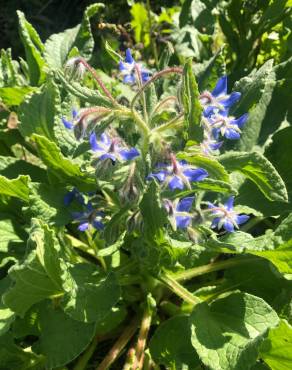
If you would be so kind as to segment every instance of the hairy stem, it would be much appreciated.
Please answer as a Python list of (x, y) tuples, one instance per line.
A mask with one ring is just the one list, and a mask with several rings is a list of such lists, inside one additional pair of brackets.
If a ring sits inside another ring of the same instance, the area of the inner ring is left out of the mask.
[(198, 298), (197, 298), (190, 292), (180, 284), (172, 277), (168, 274), (163, 274), (158, 277), (160, 281), (161, 281), (171, 290), (177, 295), (181, 298), (188, 303), (192, 305), (195, 305), (201, 302)]
[(151, 46), (153, 54), (155, 61), (156, 68), (158, 68), (159, 64), (158, 57), (158, 53), (156, 43), (154, 37), (153, 39), (152, 30), (152, 24), (151, 11), (150, 0), (147, 0), (146, 4), (147, 10), (149, 27), (150, 41)]
[(236, 257), (228, 259), (228, 260), (216, 262), (201, 266), (190, 269), (180, 272), (173, 274), (171, 274), (172, 279), (176, 281), (185, 281), (204, 274), (224, 269), (229, 268), (248, 263), (254, 262), (258, 260), (256, 257), (244, 257), (244, 258), (240, 256), (241, 257)]
[(97, 74), (95, 70), (82, 58), (80, 58), (80, 63), (82, 63), (85, 67), (91, 74), (95, 80), (98, 84), (101, 89), (104, 93), (111, 101), (115, 106), (119, 106), (117, 102), (106, 87), (100, 78)]
[(133, 368), (133, 370), (138, 370), (143, 368), (144, 356), (144, 352), (148, 335), (149, 330), (151, 325), (153, 311), (147, 304), (147, 306), (143, 315), (143, 316), (140, 329), (136, 347), (135, 354), (135, 362)]
[(138, 327), (139, 322), (138, 317), (135, 317), (129, 325), (125, 329), (122, 334), (114, 344), (106, 356), (96, 369), (99, 370), (107, 370), (111, 365), (118, 357), (124, 348), (133, 336), (135, 333)]
[(153, 128), (153, 132), (162, 132), (168, 129), (174, 128), (180, 125), (182, 121), (181, 120), (184, 116), (184, 112), (183, 112), (179, 114), (171, 120), (159, 126), (154, 129)]
[(153, 82), (160, 78), (164, 77), (166, 75), (174, 73), (178, 74), (182, 74), (183, 73), (183, 69), (180, 67), (170, 67), (158, 72), (151, 77), (139, 90), (134, 97), (131, 103), (131, 109), (133, 110), (135, 103), (138, 98), (142, 92), (144, 92), (147, 87)]

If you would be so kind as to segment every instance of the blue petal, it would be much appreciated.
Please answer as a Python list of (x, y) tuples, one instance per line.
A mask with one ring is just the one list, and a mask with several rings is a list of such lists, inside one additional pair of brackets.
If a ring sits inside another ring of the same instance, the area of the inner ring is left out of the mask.
[(126, 63), (132, 64), (134, 61), (133, 57), (132, 56), (130, 48), (127, 48), (126, 51), (126, 55), (125, 59)]
[(187, 169), (183, 171), (183, 173), (191, 182), (196, 181), (201, 181), (205, 179), (208, 175), (208, 172), (202, 168), (198, 168), (196, 169)]
[(175, 176), (172, 176), (174, 177), (169, 181), (169, 188), (172, 190), (178, 189), (182, 190), (184, 187), (184, 185), (182, 181), (179, 177)]
[(241, 117), (240, 117), (236, 119), (231, 121), (231, 123), (236, 125), (240, 128), (242, 128), (246, 122), (248, 118), (248, 113), (243, 114)]
[(213, 91), (212, 90), (212, 94), (215, 98), (216, 97), (220, 95), (226, 95), (227, 93), (227, 76), (222, 76), (218, 81)]
[(212, 116), (217, 113), (218, 113), (218, 108), (214, 106), (209, 106), (205, 108), (203, 112), (203, 115), (207, 118), (211, 118), (211, 116)]
[(234, 129), (229, 128), (227, 129), (226, 130), (224, 135), (227, 139), (236, 140), (240, 138), (240, 133), (234, 130)]
[(176, 211), (181, 212), (189, 212), (192, 206), (193, 200), (194, 202), (194, 197), (187, 197), (182, 199), (181, 199), (178, 204), (176, 208)]
[(233, 209), (234, 200), (234, 196), (231, 196), (224, 205), (224, 206), (228, 211), (232, 211)]
[(224, 100), (220, 101), (220, 102), (225, 108), (229, 108), (230, 107), (236, 102), (240, 99), (241, 95), (241, 93), (237, 92), (232, 92), (228, 98)]
[(237, 215), (235, 219), (236, 223), (239, 225), (245, 223), (250, 217), (247, 215)]
[(221, 219), (220, 217), (217, 217), (212, 220), (211, 228), (213, 228), (217, 227)]
[(120, 150), (119, 153), (124, 160), (130, 160), (140, 155), (139, 154), (139, 153), (137, 149), (136, 148), (132, 148), (129, 150)]
[(84, 232), (82, 231), (86, 231), (88, 229), (89, 225), (89, 223), (87, 222), (83, 222), (85, 223), (81, 223), (78, 227), (78, 230)]
[(62, 116), (62, 121), (64, 125), (67, 129), (72, 129), (73, 127), (73, 123), (67, 120), (63, 117)]
[(88, 202), (86, 206), (87, 210), (90, 212), (91, 212), (95, 209), (94, 208), (91, 202)]
[(135, 83), (135, 79), (134, 75), (130, 74), (126, 75), (125, 75), (123, 79), (123, 82), (127, 84), (131, 84)]
[(103, 161), (103, 160), (110, 159), (115, 162), (117, 159), (115, 155), (111, 153), (106, 153), (104, 154), (98, 158)]
[(126, 67), (124, 62), (120, 61), (119, 64), (119, 70), (122, 71), (127, 70), (127, 67)]
[(166, 171), (161, 171), (156, 173), (152, 173), (146, 178), (149, 179), (150, 179), (154, 177), (155, 178), (159, 181), (162, 182), (164, 182), (168, 174), (168, 172)]
[(213, 203), (209, 202), (208, 203), (208, 207), (209, 209), (213, 208), (217, 208), (216, 207)]
[(78, 115), (78, 111), (74, 108), (72, 110), (72, 116), (74, 120)]
[(212, 150), (216, 150), (218, 149), (222, 146), (223, 142), (222, 140), (221, 142), (213, 143), (209, 143), (209, 148)]
[(105, 150), (98, 145), (95, 132), (91, 132), (89, 140), (91, 148), (94, 151), (98, 151), (103, 150), (103, 151)]
[(234, 226), (232, 222), (227, 219), (224, 223), (223, 226), (224, 229), (228, 232), (234, 232)]
[(74, 188), (73, 190), (69, 192), (66, 194), (65, 195), (63, 200), (65, 205), (67, 206), (70, 205), (73, 200), (75, 196)]
[(104, 227), (103, 223), (97, 220), (94, 220), (92, 223), (93, 227), (97, 229), (102, 230)]
[(149, 72), (145, 70), (142, 70), (141, 72), (142, 82), (147, 82), (149, 79)]
[(187, 228), (189, 226), (191, 219), (191, 217), (189, 216), (177, 216), (175, 217), (176, 221), (176, 224), (178, 228)]
[(109, 137), (104, 133), (102, 133), (100, 137), (101, 142), (105, 145), (108, 146), (112, 145), (111, 144), (111, 141)]

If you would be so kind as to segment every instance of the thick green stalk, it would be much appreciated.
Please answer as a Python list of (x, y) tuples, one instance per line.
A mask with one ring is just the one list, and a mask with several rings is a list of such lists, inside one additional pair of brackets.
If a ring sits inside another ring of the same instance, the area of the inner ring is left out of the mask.
[(76, 364), (73, 369), (74, 370), (85, 370), (89, 361), (93, 354), (98, 343), (98, 337), (96, 336), (93, 340), (92, 342), (86, 350), (79, 358)]
[(227, 260), (216, 262), (186, 270), (181, 272), (175, 273), (170, 275), (173, 280), (177, 281), (185, 281), (204, 274), (221, 270), (228, 268), (234, 267), (240, 265), (254, 262), (258, 260), (256, 257), (246, 257), (238, 256), (240, 257), (231, 258)]
[(168, 274), (163, 274), (159, 276), (159, 280), (161, 281), (171, 290), (177, 295), (181, 298), (188, 303), (192, 305), (195, 305), (201, 302), (201, 301), (185, 288), (180, 284), (171, 276)]
[(105, 370), (109, 369), (112, 363), (117, 359), (121, 352), (133, 336), (135, 333), (138, 327), (139, 323), (138, 317), (137, 317), (133, 319), (133, 320), (125, 329), (122, 334), (114, 344), (106, 356), (96, 369), (99, 370)]

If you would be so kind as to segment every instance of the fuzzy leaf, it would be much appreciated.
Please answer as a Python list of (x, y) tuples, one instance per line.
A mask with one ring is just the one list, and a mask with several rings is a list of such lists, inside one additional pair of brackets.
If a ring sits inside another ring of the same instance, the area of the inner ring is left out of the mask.
[(260, 298), (246, 293), (233, 293), (225, 297), (217, 300), (208, 306), (206, 302), (196, 305), (191, 315), (190, 320), (192, 327), (192, 343), (203, 363), (212, 370), (248, 370), (256, 361), (258, 353), (258, 346), (265, 336), (269, 328), (274, 327), (278, 324), (279, 319), (275, 311), (264, 301)]
[(219, 157), (219, 161), (229, 171), (238, 171), (255, 183), (261, 191), (269, 200), (278, 201), (287, 201), (288, 199), (287, 191), (284, 183), (281, 177), (271, 163), (262, 155), (256, 152), (247, 153), (243, 152), (229, 152)]
[(201, 119), (202, 109), (201, 105), (199, 101), (199, 95), (198, 86), (194, 75), (192, 69), (192, 63), (191, 59), (187, 61), (184, 67), (183, 78), (183, 87), (182, 96), (185, 113), (185, 120), (187, 125), (188, 137), (190, 139), (192, 139), (197, 142), (201, 142), (203, 138), (203, 129), (201, 126)]
[(46, 60), (50, 67), (55, 68), (62, 68), (67, 59), (69, 55), (71, 50), (76, 46), (79, 51), (81, 56), (86, 59), (90, 59), (93, 50), (94, 44), (94, 40), (91, 31), (90, 22), (90, 18), (94, 16), (100, 9), (104, 8), (104, 4), (100, 3), (90, 4), (84, 11), (83, 18), (81, 24), (73, 28), (65, 30), (63, 33), (54, 34), (46, 41), (44, 55)]
[(29, 180), (30, 180), (28, 176), (21, 175), (14, 179), (8, 179), (4, 176), (0, 176), (0, 194), (7, 195), (13, 197), (19, 198), (25, 201), (28, 201), (29, 194), (29, 190), (28, 186)]
[(17, 12), (19, 20), (19, 31), (21, 39), (25, 49), (26, 58), (28, 66), (28, 70), (30, 81), (33, 86), (38, 86), (43, 83), (46, 77), (44, 70), (45, 65), (45, 61), (42, 56), (44, 50), (44, 46), (37, 32), (33, 27), (26, 19), (23, 13), (18, 10)]

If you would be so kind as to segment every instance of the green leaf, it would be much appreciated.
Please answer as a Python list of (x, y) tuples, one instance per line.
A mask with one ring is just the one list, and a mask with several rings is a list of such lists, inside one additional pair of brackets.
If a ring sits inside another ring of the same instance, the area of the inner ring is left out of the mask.
[(203, 363), (212, 370), (247, 370), (256, 362), (259, 344), (264, 338), (269, 328), (274, 327), (278, 324), (279, 319), (275, 311), (262, 299), (246, 293), (233, 293), (225, 297), (217, 300), (209, 306), (205, 302), (195, 306), (190, 318), (192, 334), (191, 341), (199, 356)]
[(208, 171), (210, 177), (215, 179), (229, 183), (229, 176), (224, 167), (214, 158), (205, 156), (200, 154), (188, 152), (181, 152), (177, 154), (177, 158), (186, 160), (187, 162), (203, 168)]
[(39, 36), (36, 31), (33, 27), (26, 19), (23, 13), (18, 10), (17, 12), (19, 20), (19, 31), (21, 39), (25, 49), (26, 59), (28, 64), (30, 81), (32, 86), (37, 86), (41, 85), (44, 81), (46, 77), (46, 73), (44, 72), (45, 62), (42, 56), (44, 50), (44, 46)]
[(0, 252), (6, 252), (10, 251), (12, 254), (11, 248), (15, 248), (14, 249), (23, 247), (23, 245), (25, 238), (25, 233), (14, 220), (10, 219), (1, 219), (0, 222), (1, 237), (0, 240)]
[(17, 106), (21, 104), (27, 95), (36, 90), (36, 88), (29, 86), (16, 86), (12, 87), (1, 87), (0, 90), (0, 99), (5, 105), (10, 106)]
[(145, 234), (151, 239), (160, 234), (163, 227), (166, 221), (166, 213), (161, 204), (159, 194), (159, 187), (153, 180), (149, 185), (146, 191), (143, 196), (140, 206), (141, 213), (143, 217), (145, 230)]
[(21, 77), (18, 72), (18, 68), (19, 66), (17, 62), (12, 60), (11, 49), (6, 49), (8, 50), (1, 49), (0, 66), (0, 87), (12, 87), (16, 85), (20, 85), (23, 81), (21, 81)]
[[(11, 324), (14, 320), (14, 316), (15, 316), (14, 312), (5, 306), (1, 299), (0, 300), (0, 337), (9, 330), (9, 328)], [(2, 297), (4, 293), (7, 289), (9, 287), (10, 281), (7, 277), (1, 280), (0, 281), (0, 297)]]
[(65, 312), (76, 320), (87, 322), (98, 322), (104, 320), (118, 301), (121, 293), (117, 280), (114, 274), (110, 273), (106, 276), (101, 274), (97, 268), (93, 265), (87, 264), (76, 264), (70, 268), (69, 272), (71, 276), (71, 281), (67, 288), (68, 292), (62, 303)]
[(260, 355), (263, 360), (267, 363), (272, 370), (290, 370), (292, 363), (292, 327), (286, 320), (281, 320), (278, 327), (270, 330), (268, 338), (264, 341), (260, 349)]
[(200, 363), (198, 356), (191, 343), (191, 334), (189, 320), (189, 316), (185, 315), (179, 315), (171, 318), (161, 324), (155, 332), (152, 338), (151, 338), (149, 346), (152, 357), (157, 364), (163, 365), (170, 369), (195, 369)]
[(183, 79), (183, 86), (182, 95), (183, 103), (185, 114), (185, 119), (187, 127), (188, 134), (188, 138), (194, 140), (198, 143), (202, 141), (203, 137), (203, 129), (201, 125), (201, 121), (202, 107), (199, 101), (199, 94), (198, 87), (192, 68), (192, 61), (190, 58), (184, 66)]
[(86, 59), (90, 59), (91, 57), (94, 46), (94, 40), (91, 31), (90, 20), (100, 9), (104, 8), (104, 4), (100, 3), (96, 3), (88, 6), (84, 12), (81, 24), (71, 29), (68, 29), (61, 33), (54, 34), (46, 41), (44, 53), (45, 58), (49, 66), (53, 68), (63, 68), (64, 65), (72, 49), (77, 47), (80, 55)]
[(7, 195), (13, 197), (19, 198), (25, 201), (28, 201), (29, 195), (29, 189), (28, 185), (30, 180), (28, 176), (21, 175), (19, 176), (15, 179), (10, 180), (5, 177), (0, 175), (0, 194)]
[(63, 312), (60, 308), (53, 308), (51, 304), (43, 304), (40, 310), (40, 323), (39, 321), (41, 335), (38, 342), (32, 347), (35, 349), (46, 357), (46, 368), (51, 369), (63, 366), (76, 358), (79, 354), (85, 350), (92, 340), (95, 333), (95, 324), (87, 324), (74, 320)]
[(220, 156), (219, 159), (220, 163), (229, 171), (238, 171), (255, 183), (261, 191), (269, 200), (276, 201), (287, 201), (288, 199), (287, 191), (284, 183), (281, 177), (271, 163), (262, 155), (256, 152), (247, 153), (241, 152), (230, 152)]
[(276, 266), (279, 271), (279, 272), (283, 274), (286, 279), (292, 280), (292, 238), (291, 240), (277, 248), (273, 250), (257, 251), (250, 251), (248, 252), (261, 257), (262, 257), (269, 260), (271, 262)]
[(61, 226), (68, 224), (72, 220), (72, 216), (71, 214), (72, 208), (64, 205), (64, 198), (68, 191), (65, 188), (54, 185), (54, 187), (44, 183), (40, 184), (33, 183), (31, 187), (31, 192), (29, 197), (29, 201), (28, 212), (34, 217), (38, 218), (46, 223)]
[(31, 252), (22, 264), (14, 265), (9, 271), (9, 277), (14, 281), (14, 285), (7, 291), (3, 298), (5, 305), (18, 314), (23, 317), (26, 311), (34, 304), (44, 299), (52, 297), (63, 293), (61, 285), (63, 272), (61, 264), (62, 262), (59, 252), (60, 248), (56, 239), (52, 231), (38, 220), (34, 220), (30, 235), (28, 242), (28, 246), (36, 249)]
[(47, 166), (48, 170), (54, 177), (58, 182), (68, 184), (74, 185), (81, 190), (86, 189), (92, 190), (96, 187), (96, 183), (94, 178), (89, 176), (81, 171), (79, 165), (73, 162), (66, 158), (62, 155), (60, 150), (55, 143), (51, 142), (50, 140), (43, 136), (33, 135), (33, 140), (36, 142), (38, 154), (45, 165)]
[(289, 196), (292, 197), (292, 170), (289, 159), (292, 155), (292, 149), (291, 145), (292, 135), (292, 127), (288, 127), (275, 133), (272, 137), (272, 141), (265, 151), (265, 155), (271, 162), (279, 172), (285, 183), (287, 187)]
[(23, 136), (30, 136), (35, 133), (41, 135), (43, 135), (52, 140), (54, 140), (54, 130), (55, 118), (59, 113), (60, 99), (59, 92), (56, 85), (52, 81), (48, 81), (43, 87), (42, 90), (33, 94), (26, 100), (22, 103), (19, 109), (19, 115), (20, 121), (19, 130)]
[(43, 357), (35, 354), (32, 352), (26, 350), (19, 346), (14, 343), (11, 333), (7, 333), (0, 337), (0, 354), (1, 362), (0, 366), (1, 370), (15, 369), (20, 370), (41, 370), (44, 368)]

